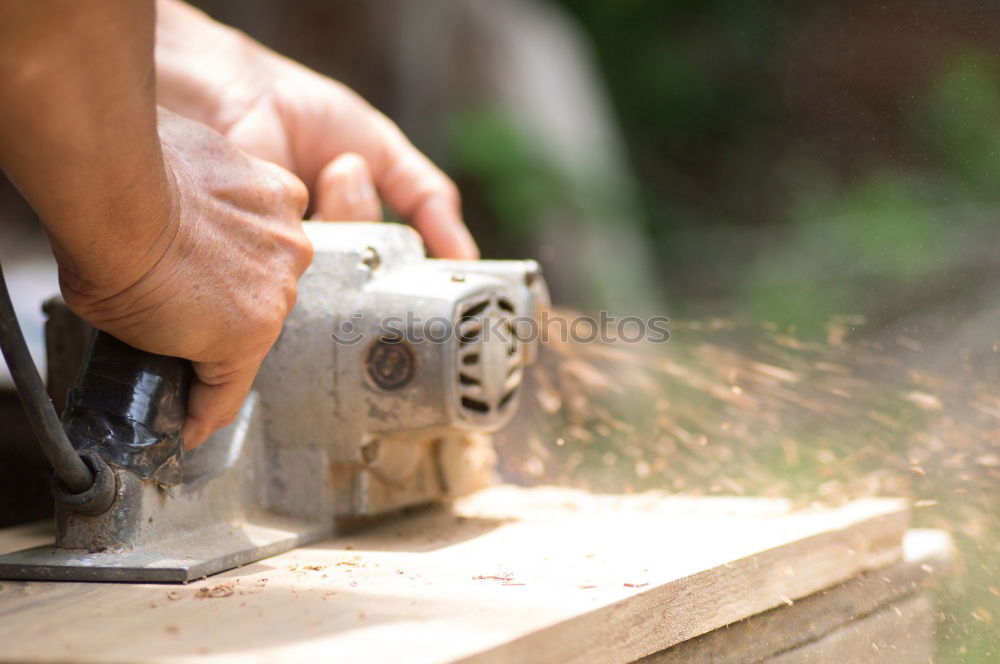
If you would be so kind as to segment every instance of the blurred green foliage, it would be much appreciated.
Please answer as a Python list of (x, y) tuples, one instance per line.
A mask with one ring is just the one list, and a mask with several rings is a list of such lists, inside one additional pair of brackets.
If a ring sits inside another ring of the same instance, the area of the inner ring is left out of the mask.
[(914, 140), (926, 146), (929, 159), (936, 164), (939, 175), (955, 190), (954, 195), (988, 205), (995, 205), (1000, 197), (996, 184), (1000, 171), (1000, 85), (1000, 66), (996, 54), (970, 47), (965, 47), (942, 58), (929, 88), (913, 108), (912, 121)]
[[(583, 224), (604, 222), (617, 232), (634, 233), (650, 251), (658, 271), (643, 278), (665, 286), (673, 315), (697, 315), (708, 311), (795, 323), (801, 333), (820, 333), (832, 314), (866, 313), (875, 325), (890, 324), (909, 309), (927, 306), (924, 290), (952, 297), (955, 275), (998, 274), (997, 259), (981, 249), (998, 236), (989, 216), (998, 199), (996, 180), (1000, 150), (1000, 99), (996, 53), (948, 39), (934, 47), (933, 66), (915, 80), (898, 83), (890, 75), (867, 90), (835, 90), (814, 105), (788, 101), (806, 78), (812, 86), (826, 70), (800, 64), (811, 55), (800, 34), (812, 22), (827, 20), (817, 9), (790, 2), (755, 3), (564, 0), (591, 40), (617, 116), (632, 170), (593, 199), (595, 181), (583, 184), (562, 171), (502, 117), (491, 111), (465, 113), (454, 122), (449, 141), (465, 190), (483, 190), (491, 220), (486, 245), (504, 255), (514, 238), (520, 250), (554, 205), (577, 215)], [(830, 33), (851, 33), (852, 23), (845, 10), (831, 17)], [(625, 210), (632, 223), (624, 223), (614, 209)], [(576, 306), (598, 306), (600, 302), (580, 301)], [(843, 67), (857, 67), (859, 62), (845, 59)], [(981, 302), (983, 292), (964, 294)]]
[(540, 152), (523, 136), (504, 115), (488, 110), (462, 113), (453, 118), (447, 128), (447, 141), (452, 153), (452, 158), (460, 167), (464, 177), (474, 179), (496, 223), (490, 225), (500, 237), (493, 240), (492, 245), (524, 242), (528, 239), (540, 212), (551, 203), (554, 195), (565, 194), (565, 188), (560, 181), (558, 171), (549, 164), (545, 155)]

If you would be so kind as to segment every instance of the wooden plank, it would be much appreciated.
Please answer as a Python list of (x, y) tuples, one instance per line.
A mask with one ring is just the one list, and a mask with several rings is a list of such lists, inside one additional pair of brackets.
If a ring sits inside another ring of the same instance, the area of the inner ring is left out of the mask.
[[(343, 661), (418, 662), (631, 661), (716, 628), (833, 586), (868, 570), (882, 568), (898, 560), (909, 514), (901, 500), (860, 500), (836, 509), (795, 511), (785, 502), (759, 499), (685, 498), (660, 495), (600, 496), (565, 489), (500, 487), (487, 489), (457, 502), (453, 510), (428, 510), (186, 586), (3, 582), (0, 586), (0, 659), (7, 661), (211, 661), (262, 662), (328, 658)], [(16, 533), (17, 546), (39, 543), (40, 534)], [(0, 551), (12, 548), (7, 536), (0, 536)]]
[[(642, 664), (734, 664), (762, 661), (821, 639), (870, 615), (899, 604), (920, 593), (933, 578), (943, 573), (950, 565), (953, 554), (950, 537), (941, 530), (910, 530), (904, 538), (904, 559), (889, 567), (864, 573), (841, 584), (806, 597), (788, 606), (779, 607), (676, 645), (642, 660)], [(914, 632), (909, 635), (915, 639), (929, 636)]]

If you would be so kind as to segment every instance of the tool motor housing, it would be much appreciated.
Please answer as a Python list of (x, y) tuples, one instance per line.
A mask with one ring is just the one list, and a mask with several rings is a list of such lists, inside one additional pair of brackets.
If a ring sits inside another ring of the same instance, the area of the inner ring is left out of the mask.
[[(304, 490), (312, 500), (325, 495), (338, 518), (368, 516), (478, 488), (490, 478), (495, 458), (487, 435), (504, 425), (516, 410), (524, 369), (535, 360), (537, 340), (530, 338), (531, 324), (549, 297), (535, 261), (455, 261), (427, 259), (419, 236), (411, 228), (395, 224), (314, 222), (305, 225), (316, 254), (312, 264), (299, 283), (298, 302), (260, 372), (255, 387), (260, 399), (275, 483), (271, 500), (284, 505), (293, 494), (285, 488), (309, 475), (317, 485)], [(308, 472), (300, 464), (329, 468), (329, 478)]]

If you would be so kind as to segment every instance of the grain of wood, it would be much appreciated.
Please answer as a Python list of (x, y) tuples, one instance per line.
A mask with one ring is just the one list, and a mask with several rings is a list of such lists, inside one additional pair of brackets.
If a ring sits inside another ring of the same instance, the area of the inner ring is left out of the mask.
[[(0, 661), (262, 662), (322, 659), (392, 662), (632, 661), (711, 630), (836, 585), (867, 570), (885, 567), (899, 559), (908, 516), (904, 503), (894, 500), (860, 500), (836, 509), (794, 511), (783, 501), (742, 498), (681, 498), (655, 494), (604, 496), (564, 489), (497, 486), (458, 501), (452, 510), (429, 510), (285, 554), (187, 586), (3, 582), (0, 586)], [(0, 551), (43, 542), (41, 534), (21, 529), (12, 535), (0, 534)]]

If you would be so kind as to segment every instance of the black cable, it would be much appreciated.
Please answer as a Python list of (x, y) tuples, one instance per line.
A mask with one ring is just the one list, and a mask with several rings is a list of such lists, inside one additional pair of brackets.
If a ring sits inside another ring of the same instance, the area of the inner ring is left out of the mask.
[(36, 438), (59, 479), (74, 493), (84, 493), (94, 485), (94, 476), (72, 445), (67, 437), (32, 359), (18, 323), (3, 274), (0, 267), (0, 345), (8, 367)]

